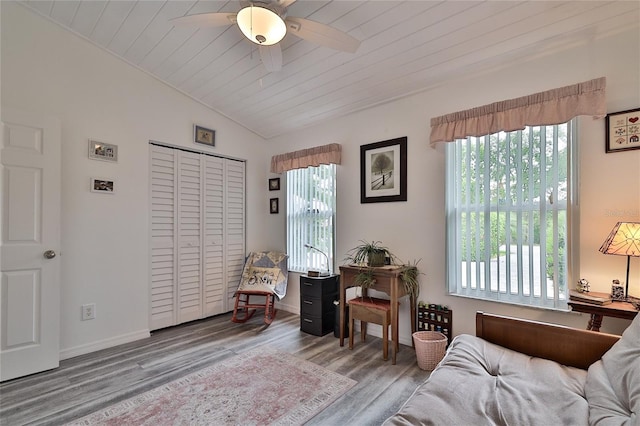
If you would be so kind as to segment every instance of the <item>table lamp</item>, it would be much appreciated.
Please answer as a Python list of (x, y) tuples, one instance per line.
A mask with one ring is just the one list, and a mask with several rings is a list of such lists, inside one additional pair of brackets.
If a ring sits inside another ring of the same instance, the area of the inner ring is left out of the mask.
[(629, 288), (629, 279), (630, 257), (640, 257), (640, 222), (618, 222), (600, 248), (599, 251), (605, 254), (627, 256), (627, 265), (625, 287), (625, 298), (629, 298), (628, 286)]
[[(304, 247), (317, 251), (323, 255), (325, 256), (327, 263), (327, 268), (326, 272), (323, 272), (319, 273), (319, 276), (329, 276), (330, 274), (329, 261), (328, 255), (319, 249), (310, 244), (306, 243), (308, 244), (304, 244)], [(309, 276), (315, 276), (309, 273), (313, 271), (308, 271)]]

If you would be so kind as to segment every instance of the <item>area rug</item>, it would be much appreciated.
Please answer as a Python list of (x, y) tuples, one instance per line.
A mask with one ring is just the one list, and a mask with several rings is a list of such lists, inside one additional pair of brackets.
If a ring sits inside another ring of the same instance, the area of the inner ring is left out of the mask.
[(270, 348), (261, 347), (230, 358), (223, 361), (74, 421), (70, 425), (269, 425), (291, 425), (302, 424), (320, 412), (356, 384), (354, 380), (287, 353)]

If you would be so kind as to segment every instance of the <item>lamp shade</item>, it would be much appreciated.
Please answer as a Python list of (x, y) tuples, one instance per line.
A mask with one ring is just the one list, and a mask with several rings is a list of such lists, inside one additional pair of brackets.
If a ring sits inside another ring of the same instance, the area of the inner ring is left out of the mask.
[(275, 44), (282, 40), (286, 34), (286, 26), (283, 20), (278, 14), (267, 8), (255, 5), (251, 5), (240, 10), (237, 15), (237, 23), (242, 32), (248, 39), (257, 44), (266, 46)]
[(618, 222), (600, 248), (599, 251), (605, 254), (640, 257), (640, 222)]

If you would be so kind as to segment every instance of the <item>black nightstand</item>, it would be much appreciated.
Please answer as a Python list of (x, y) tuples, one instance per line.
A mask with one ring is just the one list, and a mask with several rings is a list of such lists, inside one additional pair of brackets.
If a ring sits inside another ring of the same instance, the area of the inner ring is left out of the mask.
[(300, 327), (302, 331), (318, 336), (322, 336), (334, 330), (335, 318), (335, 309), (334, 300), (338, 300), (339, 282), (339, 275), (333, 275), (325, 277), (311, 277), (304, 275), (300, 275)]

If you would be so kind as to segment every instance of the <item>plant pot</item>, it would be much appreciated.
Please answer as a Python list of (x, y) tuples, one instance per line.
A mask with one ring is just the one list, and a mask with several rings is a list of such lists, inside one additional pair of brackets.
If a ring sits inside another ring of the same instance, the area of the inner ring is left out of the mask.
[(368, 256), (368, 266), (373, 267), (375, 267), (384, 266), (385, 262), (386, 253), (383, 249), (382, 251), (375, 251), (371, 252)]

